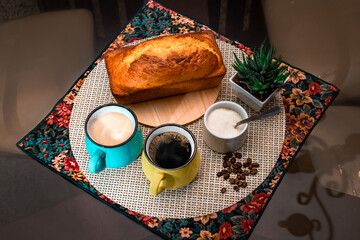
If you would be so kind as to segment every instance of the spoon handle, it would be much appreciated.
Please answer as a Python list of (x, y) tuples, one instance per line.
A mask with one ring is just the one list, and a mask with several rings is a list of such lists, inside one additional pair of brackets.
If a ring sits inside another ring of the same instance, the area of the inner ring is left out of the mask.
[(240, 121), (237, 124), (236, 122), (235, 128), (240, 125), (246, 123), (253, 121), (262, 119), (266, 118), (279, 114), (281, 110), (280, 107), (277, 106), (264, 112), (253, 116)]

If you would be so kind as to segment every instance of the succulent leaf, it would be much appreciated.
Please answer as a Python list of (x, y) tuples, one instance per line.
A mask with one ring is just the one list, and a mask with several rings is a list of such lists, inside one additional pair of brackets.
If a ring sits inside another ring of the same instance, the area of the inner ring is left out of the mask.
[(281, 56), (275, 60), (274, 56), (276, 51), (273, 46), (268, 45), (266, 38), (262, 43), (259, 49), (255, 48), (252, 56), (248, 55), (246, 56), (242, 53), (242, 62), (234, 52), (235, 59), (233, 65), (234, 69), (238, 72), (238, 76), (242, 78), (242, 82), (254, 93), (265, 94), (273, 90), (282, 86), (285, 80), (289, 75), (286, 68), (280, 67), (282, 60)]

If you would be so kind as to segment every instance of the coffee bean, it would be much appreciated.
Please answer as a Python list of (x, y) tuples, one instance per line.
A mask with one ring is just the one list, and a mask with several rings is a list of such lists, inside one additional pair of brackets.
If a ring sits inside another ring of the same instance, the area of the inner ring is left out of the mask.
[(238, 173), (238, 169), (234, 168), (233, 171), (233, 173), (236, 173), (234, 174)]
[(257, 169), (254, 168), (250, 170), (250, 174), (255, 175), (257, 173)]
[(234, 186), (234, 189), (237, 193), (239, 191), (239, 187), (238, 186)]
[(243, 188), (247, 187), (247, 182), (244, 181), (242, 184), (242, 187), (245, 187)]
[(229, 157), (232, 157), (233, 155), (233, 153), (231, 152), (227, 152), (225, 155)]
[(253, 164), (251, 164), (253, 163), (249, 164), (248, 168), (251, 169), (253, 168)]
[(234, 181), (236, 181), (233, 183), (237, 184), (239, 181), (238, 177), (237, 179), (236, 177)]
[(235, 163), (236, 161), (237, 160), (233, 157), (230, 159), (231, 163)]
[(223, 162), (223, 166), (224, 168), (227, 167), (227, 162)]
[(239, 169), (240, 167), (241, 169), (242, 165), (240, 162), (236, 162), (236, 166), (237, 165)]
[(230, 178), (229, 182), (231, 183), (229, 184), (235, 184), (235, 179), (234, 178)]
[(232, 172), (232, 168), (230, 166), (228, 169), (227, 167), (227, 172), (230, 174)]
[(240, 159), (242, 156), (242, 154), (240, 153), (235, 153), (235, 157)]
[(242, 186), (243, 182), (242, 181), (238, 181), (237, 185), (240, 187)]
[(237, 169), (238, 169), (238, 166), (236, 164), (232, 164), (232, 168)]
[(227, 172), (226, 174), (223, 175), (225, 176), (223, 176), (225, 180), (229, 179), (230, 176)]
[(240, 167), (238, 170), (238, 173), (242, 173), (243, 171)]
[(259, 163), (253, 163), (253, 167), (259, 167)]
[(237, 174), (237, 179), (240, 179), (241, 175), (239, 174)]
[(246, 177), (244, 173), (242, 173), (241, 175), (240, 173), (240, 178), (238, 179), (242, 180), (245, 180)]
[(226, 188), (222, 188), (220, 191), (222, 192), (220, 193), (225, 193), (226, 192)]
[(249, 175), (249, 171), (247, 170), (245, 170), (243, 171), (245, 175)]
[(231, 167), (231, 165), (232, 165), (230, 161), (227, 161), (227, 167)]
[(222, 174), (226, 174), (227, 172), (226, 168), (225, 170), (224, 168), (221, 172)]
[(246, 162), (249, 164), (253, 163), (252, 162), (252, 159), (251, 158), (247, 158)]
[(223, 175), (222, 172), (218, 172), (217, 175), (217, 177), (221, 177)]
[(246, 167), (244, 168), (248, 167), (249, 164), (246, 162), (244, 164), (243, 162), (243, 167)]
[(228, 156), (224, 156), (223, 159), (225, 161), (229, 160), (231, 158)]

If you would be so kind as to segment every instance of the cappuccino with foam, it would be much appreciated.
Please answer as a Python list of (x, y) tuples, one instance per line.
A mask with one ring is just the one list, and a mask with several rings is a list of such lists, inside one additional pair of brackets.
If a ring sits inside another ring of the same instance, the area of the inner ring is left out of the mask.
[(88, 124), (89, 128), (88, 129), (89, 134), (92, 139), (99, 144), (106, 146), (111, 146), (118, 145), (124, 142), (129, 139), (132, 135), (135, 127), (131, 120), (125, 115), (121, 113), (117, 112), (107, 112), (95, 117), (91, 119)]

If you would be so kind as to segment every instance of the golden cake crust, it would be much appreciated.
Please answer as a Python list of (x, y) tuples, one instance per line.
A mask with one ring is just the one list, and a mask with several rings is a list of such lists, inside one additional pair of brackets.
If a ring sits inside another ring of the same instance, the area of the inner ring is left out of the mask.
[(126, 47), (113, 51), (107, 52), (104, 57), (109, 78), (111, 92), (118, 103), (122, 104), (126, 104), (149, 100), (208, 88), (216, 86), (220, 83), (226, 72), (221, 55), (220, 51), (215, 41), (214, 35), (209, 31), (205, 31), (186, 34), (165, 36), (156, 38), (140, 43), (135, 46)]

